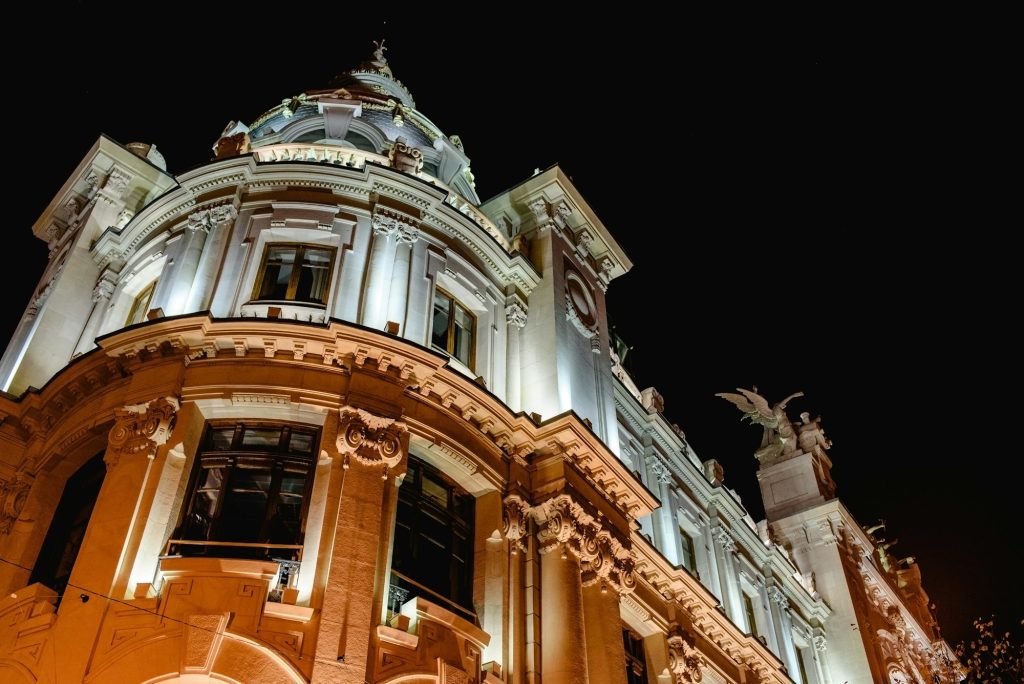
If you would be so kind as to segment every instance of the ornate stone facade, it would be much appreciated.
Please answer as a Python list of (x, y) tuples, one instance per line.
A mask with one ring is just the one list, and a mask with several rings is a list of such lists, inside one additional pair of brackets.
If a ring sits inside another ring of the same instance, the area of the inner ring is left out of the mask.
[[(722, 682), (829, 684), (895, 670), (926, 678), (949, 649), (934, 633), (915, 568), (885, 556), (834, 498), (827, 441), (818, 419), (784, 424), (784, 405), (761, 417), (772, 432), (759, 454), (764, 481), (793, 476), (803, 487), (789, 498), (765, 499), (770, 518), (757, 525), (725, 486), (720, 465), (699, 460), (678, 426), (665, 422), (662, 393), (637, 387), (615, 355), (603, 293), (633, 265), (564, 173), (556, 166), (480, 205), (464, 142), (436, 128), (393, 74), (382, 41), (371, 58), (330, 87), (287, 98), (247, 126), (232, 120), (214, 146), (217, 161), (178, 177), (151, 163), (151, 145), (98, 140), (35, 226), (52, 257), (0, 364), (0, 613), (0, 669), (13, 683), (34, 681), (404, 682), (594, 684)], [(847, 615), (832, 592), (839, 571), (859, 580), (850, 592), (863, 611)], [(850, 638), (850, 622), (876, 639)], [(892, 573), (915, 594), (892, 591)]]

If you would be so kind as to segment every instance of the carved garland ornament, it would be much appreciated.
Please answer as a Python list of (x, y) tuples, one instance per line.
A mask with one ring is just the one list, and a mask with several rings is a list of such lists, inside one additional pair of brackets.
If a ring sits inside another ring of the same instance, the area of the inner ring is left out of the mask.
[(695, 646), (693, 637), (675, 626), (668, 635), (668, 648), (669, 668), (672, 673), (675, 684), (685, 684), (698, 683), (702, 681), (702, 669), (706, 664), (704, 658)]
[(369, 466), (384, 465), (382, 479), (387, 479), (388, 471), (400, 463), (404, 455), (408, 431), (406, 424), (395, 419), (382, 417), (359, 408), (343, 407), (340, 412), (337, 445), (338, 451), (345, 459), (346, 468), (350, 457), (354, 457), (359, 463)]
[(117, 466), (122, 455), (130, 455), (143, 452), (151, 459), (155, 457), (157, 448), (165, 443), (169, 437), (179, 405), (178, 399), (173, 397), (162, 397), (149, 403), (128, 406), (115, 412), (115, 423), (108, 436), (108, 446), (103, 460), (110, 467)]

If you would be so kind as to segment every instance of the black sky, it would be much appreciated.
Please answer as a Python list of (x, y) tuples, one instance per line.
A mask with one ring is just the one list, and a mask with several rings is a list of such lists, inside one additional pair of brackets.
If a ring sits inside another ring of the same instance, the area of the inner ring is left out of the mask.
[(46, 246), (31, 235), (31, 225), (101, 132), (119, 142), (155, 142), (175, 174), (203, 163), (227, 120), (251, 121), (284, 98), (321, 86), (368, 55), (373, 39), (385, 38), (392, 70), (411, 90), (421, 111), (467, 146), (481, 197), (487, 198), (554, 163), (560, 163), (636, 265), (608, 290), (609, 318), (632, 349), (627, 363), (641, 388), (653, 385), (666, 397), (666, 416), (681, 425), (701, 459), (716, 458), (756, 520), (762, 516), (754, 472), (759, 430), (740, 423), (738, 411), (713, 393), (755, 385), (771, 400), (802, 389), (790, 412), (823, 415), (840, 496), (863, 525), (885, 518), (898, 556), (916, 556), (948, 639), (966, 638), (973, 616), (995, 614), (1009, 627), (1023, 616), (1017, 471), (1020, 397), (1011, 391), (1019, 374), (1020, 269), (1013, 237), (1021, 225), (1019, 206), (1007, 211), (1012, 175), (1010, 105), (1014, 86), (998, 17), (748, 16), (642, 12), (559, 17), (546, 7), (492, 6), (479, 18), (440, 7), (370, 19), (368, 8), (331, 3), (244, 12), (245, 5), (175, 3), (160, 10), (87, 2), (8, 26), (33, 47), (5, 43), (7, 136), (1, 151), (16, 180), (7, 181), (8, 291), (0, 317), (0, 341), (9, 339), (46, 260)]

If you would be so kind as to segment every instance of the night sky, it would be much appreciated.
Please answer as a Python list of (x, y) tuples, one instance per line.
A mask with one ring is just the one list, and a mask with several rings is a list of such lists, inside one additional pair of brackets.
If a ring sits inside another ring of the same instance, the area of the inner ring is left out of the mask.
[(562, 19), (543, 7), (501, 6), (510, 16), (485, 21), (439, 5), (375, 20), (343, 4), (295, 5), (295, 16), (242, 4), (205, 3), (219, 12), (167, 4), (159, 21), (134, 5), (80, 3), (20, 25), (8, 16), (8, 30), (33, 38), (30, 51), (4, 43), (7, 189), (8, 289), (0, 316), (0, 341), (9, 340), (46, 260), (46, 246), (31, 235), (32, 224), (101, 132), (122, 143), (154, 142), (176, 174), (209, 161), (213, 142), (231, 118), (249, 122), (284, 98), (321, 86), (369, 55), (373, 39), (385, 38), (390, 65), (426, 115), (448, 134), (461, 135), (484, 200), (555, 163), (560, 164), (636, 265), (608, 289), (609, 320), (631, 348), (626, 364), (641, 388), (653, 385), (666, 397), (666, 418), (681, 425), (701, 459), (716, 458), (755, 519), (762, 517), (753, 455), (761, 434), (715, 393), (755, 385), (771, 402), (799, 389), (806, 396), (789, 404), (793, 419), (803, 410), (823, 417), (840, 498), (864, 526), (885, 519), (897, 557), (916, 556), (946, 636), (952, 643), (968, 636), (972, 617), (995, 613), (1008, 628), (1024, 617), (1019, 529), (1020, 396), (1011, 392), (1020, 369), (1020, 272), (1011, 235), (1020, 230), (1020, 209), (1002, 210), (1009, 195), (1009, 106), (1008, 47), (966, 17), (916, 17), (904, 23), (867, 17), (695, 16), (678, 7), (670, 17), (601, 15)]

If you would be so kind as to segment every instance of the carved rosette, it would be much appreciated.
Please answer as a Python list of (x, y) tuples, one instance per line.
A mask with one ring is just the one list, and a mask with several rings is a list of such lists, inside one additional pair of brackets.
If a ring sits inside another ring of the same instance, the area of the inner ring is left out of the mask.
[(0, 535), (8, 535), (17, 520), (27, 500), (33, 479), (31, 475), (23, 471), (17, 474), (12, 481), (0, 480)]
[(237, 215), (237, 211), (233, 205), (222, 205), (203, 210), (197, 211), (189, 215), (188, 220), (188, 229), (193, 232), (202, 231), (208, 234), (221, 225), (233, 221)]
[(116, 466), (123, 455), (130, 455), (144, 452), (149, 459), (154, 458), (158, 447), (164, 444), (169, 437), (179, 405), (178, 399), (173, 397), (162, 397), (147, 404), (134, 405), (115, 411), (115, 423), (108, 436), (108, 444), (104, 460), (109, 467)]
[(505, 498), (503, 508), (503, 533), (510, 544), (510, 549), (513, 554), (518, 550), (525, 552), (526, 546), (523, 540), (528, 533), (531, 506), (519, 495), (512, 494)]
[(337, 443), (338, 452), (344, 457), (347, 466), (351, 457), (361, 464), (372, 467), (383, 464), (383, 479), (387, 479), (389, 470), (400, 463), (405, 453), (405, 446), (408, 436), (408, 430), (405, 423), (392, 418), (382, 417), (362, 409), (347, 406), (340, 409)]
[(702, 669), (706, 663), (704, 658), (695, 646), (693, 637), (676, 626), (670, 632), (667, 639), (668, 643), (668, 650), (669, 668), (673, 675), (674, 684), (685, 684), (698, 683), (702, 681)]

